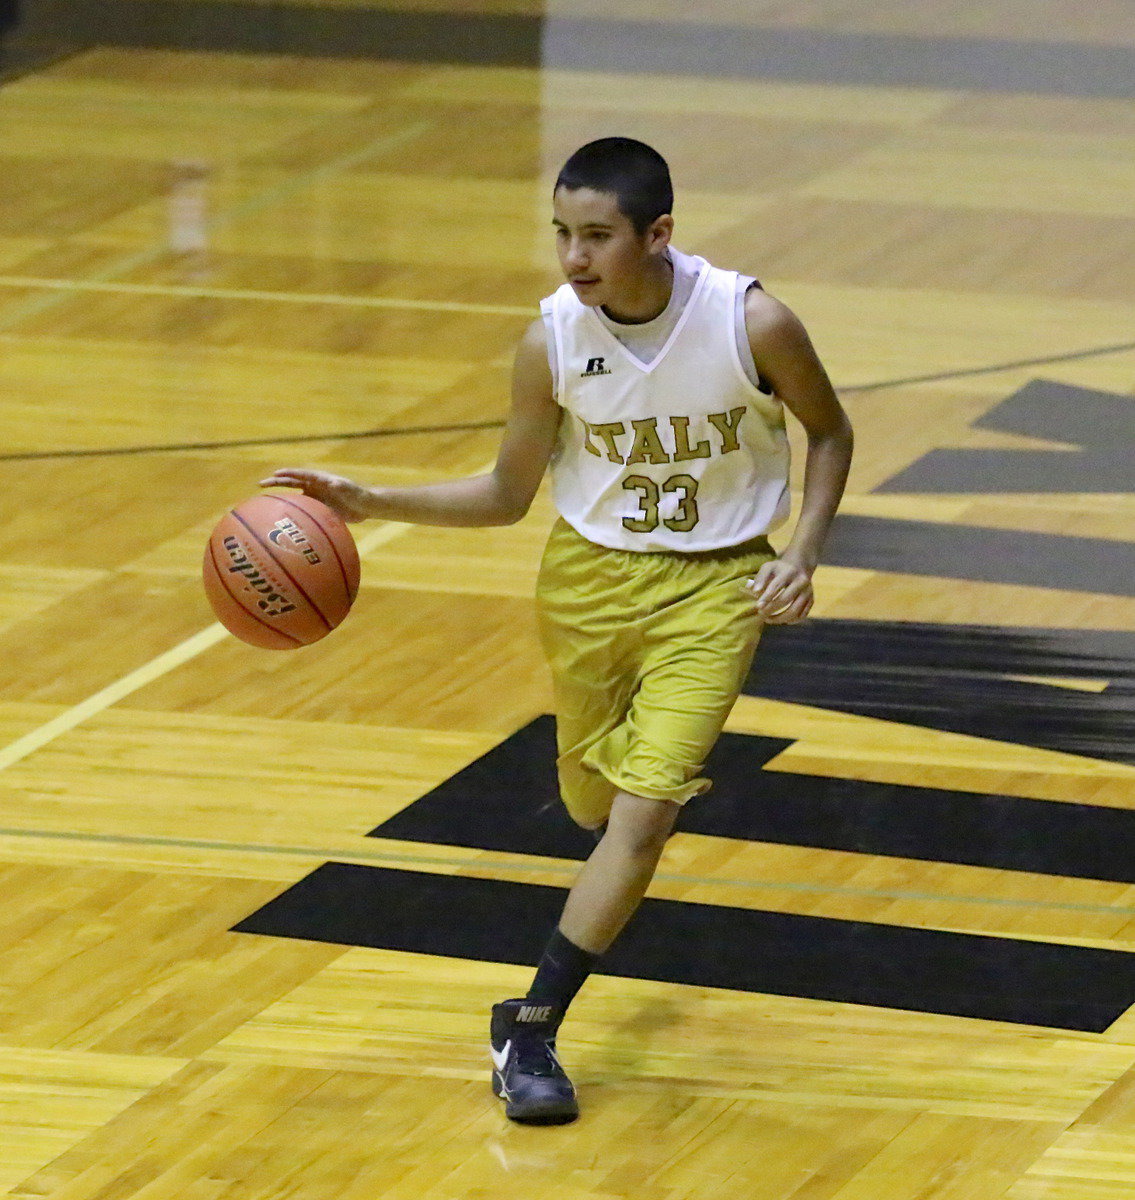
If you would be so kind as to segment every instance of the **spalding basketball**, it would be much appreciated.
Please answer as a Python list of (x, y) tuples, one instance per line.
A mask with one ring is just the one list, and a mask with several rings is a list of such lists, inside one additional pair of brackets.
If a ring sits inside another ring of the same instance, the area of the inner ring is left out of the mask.
[(261, 648), (289, 649), (317, 642), (344, 620), (357, 594), (361, 567), (353, 537), (343, 520), (327, 506), (300, 493), (292, 495), (260, 494), (231, 509), (214, 528), (204, 552), (203, 573), (205, 592), (218, 619), (225, 628), (242, 641)]

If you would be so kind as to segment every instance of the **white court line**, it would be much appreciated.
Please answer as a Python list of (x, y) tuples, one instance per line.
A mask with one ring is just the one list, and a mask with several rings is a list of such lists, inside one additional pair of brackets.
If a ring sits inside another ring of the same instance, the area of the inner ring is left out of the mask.
[[(231, 635), (220, 623), (214, 623), (146, 663), (0, 750), (0, 770), (6, 769), (137, 691), (195, 658)], [(388, 522), (358, 540), (360, 558), (417, 527), (408, 524)]]
[(175, 297), (220, 299), (301, 304), (335, 305), (349, 307), (531, 317), (536, 310), (535, 306), (500, 305), (438, 300), (416, 300), (391, 297), (355, 296), (336, 293), (304, 293), (201, 287), (187, 285), (134, 283), (92, 279), (70, 279), (9, 275), (0, 275), (0, 287), (19, 288), (65, 292), (83, 292)]
[[(223, 626), (216, 622), (0, 750), (0, 770), (8, 768), (133, 693), (188, 662), (229, 636)], [(392, 134), (385, 134), (312, 170), (291, 177), (214, 216), (207, 224), (211, 232), (287, 199), (312, 184), (404, 145), (432, 127), (432, 122), (422, 120)], [(108, 263), (85, 280), (47, 281), (11, 286), (32, 286), (49, 294), (28, 297), (0, 316), (0, 332), (65, 300), (69, 292), (105, 290), (138, 290), (148, 286), (111, 283), (114, 277), (160, 258), (168, 248), (160, 243)], [(402, 535), (414, 526), (388, 522), (359, 541), (360, 556)]]
[[(397, 149), (433, 127), (433, 122), (422, 120), (390, 134), (385, 134), (357, 149), (339, 156), (311, 170), (289, 177), (281, 183), (254, 194), (244, 201), (217, 213), (205, 223), (209, 232), (224, 228), (245, 217), (253, 215), (281, 201), (286, 200), (310, 185), (359, 165), (371, 158)], [(170, 251), (165, 243), (157, 243), (145, 249), (125, 255), (102, 266), (85, 281), (90, 284), (105, 283), (136, 268), (155, 262)], [(55, 290), (47, 289), (46, 294), (27, 297), (11, 309), (0, 314), (0, 331), (6, 331), (26, 319), (37, 315), (63, 302), (74, 289)]]

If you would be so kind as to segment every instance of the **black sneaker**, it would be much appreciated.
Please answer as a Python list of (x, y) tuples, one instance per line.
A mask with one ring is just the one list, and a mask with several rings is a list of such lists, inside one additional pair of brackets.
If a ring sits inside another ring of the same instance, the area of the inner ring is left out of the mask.
[(557, 1006), (533, 1003), (523, 999), (510, 999), (493, 1006), (491, 1026), (491, 1052), (494, 1065), (492, 1084), (494, 1093), (506, 1101), (506, 1116), (514, 1121), (537, 1124), (558, 1124), (573, 1121), (579, 1113), (574, 1087), (561, 1067), (555, 1051), (555, 1039), (563, 1015)]

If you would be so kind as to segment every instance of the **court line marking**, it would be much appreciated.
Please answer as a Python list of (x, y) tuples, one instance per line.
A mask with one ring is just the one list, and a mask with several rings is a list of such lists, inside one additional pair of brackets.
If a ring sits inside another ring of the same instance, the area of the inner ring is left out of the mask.
[[(231, 636), (219, 622), (215, 622), (90, 696), (44, 724), (23, 735), (0, 750), (0, 771), (8, 768), (137, 691), (176, 669)], [(360, 557), (410, 531), (416, 526), (388, 521), (357, 541)]]
[(501, 305), (439, 300), (417, 300), (393, 297), (357, 296), (335, 293), (304, 293), (206, 287), (188, 285), (135, 283), (98, 279), (71, 279), (10, 275), (0, 275), (0, 287), (45, 289), (55, 291), (124, 294), (155, 296), (307, 304), (432, 312), (436, 311), (478, 315), (494, 315), (532, 317), (537, 310), (535, 305)]
[[(70, 279), (15, 275), (0, 275), (0, 288), (28, 288), (64, 292), (86, 292), (323, 305), (398, 310), (532, 317), (535, 305), (503, 305), (441, 300), (418, 300), (396, 297), (356, 296), (339, 293), (310, 293), (168, 284), (150, 284), (115, 281), (97, 274), (83, 279)], [(836, 386), (840, 394), (856, 394), (928, 382), (939, 382), (1124, 353), (1135, 350), (1135, 341), (1086, 348), (1050, 355), (887, 380)], [(163, 246), (157, 254), (166, 253)]]
[[(582, 863), (563, 864), (562, 859), (525, 862), (410, 853), (380, 850), (368, 851), (343, 848), (304, 847), (138, 835), (96, 834), (70, 831), (0, 828), (0, 838), (38, 839), (108, 845), (229, 852), (310, 859), (320, 862), (416, 864), (492, 872), (574, 875)], [(719, 887), (730, 887), (859, 898), (983, 905), (1015, 909), (1086, 913), (1123, 917), (1135, 915), (1135, 907), (1001, 897), (987, 897), (904, 889), (877, 889), (801, 882), (712, 877), (661, 871), (653, 877), (659, 881)], [(1021, 935), (1026, 940), (1032, 940), (1032, 935)]]
[[(49, 292), (46, 296), (31, 298), (0, 317), (0, 331), (55, 306), (77, 292), (100, 292), (349, 305), (363, 307), (531, 316), (530, 306), (480, 305), (451, 301), (418, 301), (394, 298), (272, 292), (116, 282), (113, 277), (154, 261), (169, 251), (163, 243), (115, 260), (81, 281), (2, 275), (0, 286), (29, 287)], [(152, 682), (188, 662), (230, 635), (222, 625), (214, 623), (0, 750), (0, 770), (6, 769)], [(206, 221), (206, 228), (214, 231), (289, 197), (313, 183), (410, 141), (434, 124), (422, 120), (259, 193)], [(777, 882), (714, 879), (660, 872), (655, 878), (677, 882), (814, 892), (880, 898), (936, 900), (1124, 915), (1135, 914), (1135, 909), (907, 892), (892, 892)], [(0, 829), (0, 836), (49, 838), (204, 849), (221, 849), (334, 858), (333, 852), (185, 840)], [(572, 872), (578, 869), (388, 854), (348, 856), (377, 861), (397, 861), (531, 871)], [(974, 374), (1129, 350), (1132, 343), (1041, 359), (974, 369), (957, 374)], [(416, 527), (391, 521), (358, 542), (361, 556)], [(841, 391), (865, 391), (934, 377), (924, 377), (885, 383), (850, 385)]]
[[(490, 871), (575, 875), (579, 864), (535, 863), (407, 854), (390, 851), (373, 852), (173, 838), (0, 828), (0, 837), (30, 838), (112, 845), (248, 853), (329, 861), (415, 864)], [(152, 682), (179, 667), (231, 635), (220, 623), (214, 623), (0, 750), (0, 771), (8, 768)], [(1128, 916), (1135, 915), (1133, 907), (994, 897), (980, 897), (902, 889), (887, 890), (752, 879), (715, 878), (672, 872), (657, 872), (655, 878), (667, 882), (718, 887), (731, 887), (862, 898), (988, 905), (1005, 908)], [(408, 523), (388, 522), (357, 540), (361, 557), (419, 527)], [(491, 469), (491, 462), (473, 473), (478, 474)]]
[[(287, 199), (311, 185), (366, 161), (375, 156), (400, 147), (433, 127), (434, 121), (420, 120), (393, 133), (386, 134), (353, 151), (341, 155), (322, 165), (290, 177), (284, 181), (257, 193), (228, 209), (219, 211), (204, 222), (205, 228), (211, 232)], [(170, 251), (165, 243), (158, 243), (147, 248), (118, 258), (91, 273), (83, 282), (90, 284), (105, 283), (136, 268), (153, 262)], [(21, 321), (37, 315), (64, 302), (73, 295), (73, 290), (49, 291), (43, 295), (27, 298), (6, 313), (0, 314), (0, 331), (8, 330)]]
[[(40, 726), (0, 749), (0, 771), (8, 768), (138, 690), (194, 658), (229, 636), (222, 625), (214, 623)], [(274, 205), (317, 182), (401, 146), (433, 127), (434, 122), (422, 120), (380, 137), (315, 168), (290, 177), (213, 216), (205, 225), (211, 231)], [(106, 282), (123, 273), (157, 259), (167, 252), (165, 244), (156, 244), (108, 263), (85, 280), (90, 285)], [(29, 298), (0, 317), (0, 332), (65, 300), (73, 292), (60, 291)], [(390, 521), (358, 543), (361, 555), (405, 533), (411, 526)]]
[(1051, 365), (1135, 351), (1135, 342), (1126, 342), (1066, 352), (1040, 357), (1015, 360), (981, 367), (961, 368), (953, 370), (874, 382), (839, 386), (838, 393), (863, 393), (922, 383), (942, 382), (982, 375), (993, 374), (1030, 367)]
[(479, 432), (503, 428), (506, 423), (504, 419), (486, 421), (455, 423), (442, 426), (409, 426), (371, 429), (371, 430), (240, 439), (206, 442), (126, 446), (98, 449), (74, 449), (55, 451), (31, 451), (0, 454), (0, 462), (21, 462), (84, 458), (109, 457), (181, 452), (190, 453), (209, 450), (278, 445), (293, 445), (387, 437), (425, 435), (444, 433)]

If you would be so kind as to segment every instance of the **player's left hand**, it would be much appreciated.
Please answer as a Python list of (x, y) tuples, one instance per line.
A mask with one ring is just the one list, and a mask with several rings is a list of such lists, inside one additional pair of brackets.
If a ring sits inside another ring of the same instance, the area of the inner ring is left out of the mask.
[(803, 620), (811, 609), (814, 601), (811, 572), (798, 563), (783, 558), (772, 560), (762, 566), (755, 576), (745, 582), (745, 589), (755, 600), (758, 613), (768, 624), (790, 624)]

